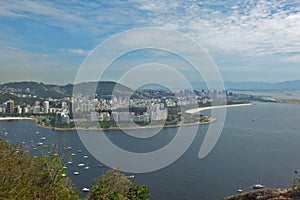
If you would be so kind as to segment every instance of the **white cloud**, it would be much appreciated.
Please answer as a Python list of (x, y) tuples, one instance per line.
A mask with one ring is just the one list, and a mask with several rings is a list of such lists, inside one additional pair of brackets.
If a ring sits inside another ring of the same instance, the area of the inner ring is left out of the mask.
[[(58, 27), (73, 38), (68, 41), (61, 41), (62, 46), (58, 46), (72, 58), (69, 54), (82, 55), (88, 55), (87, 49), (92, 49), (96, 43), (102, 41), (111, 35), (133, 28), (139, 28), (153, 26), (162, 27), (182, 32), (194, 39), (207, 49), (210, 54), (221, 63), (229, 66), (232, 62), (237, 66), (241, 63), (253, 62), (259, 60), (256, 64), (269, 66), (274, 64), (274, 58), (278, 57), (277, 61), (286, 64), (290, 62), (291, 66), (299, 62), (300, 46), (300, 4), (298, 0), (274, 0), (264, 1), (242, 0), (225, 1), (221, 0), (200, 1), (194, 0), (160, 0), (96, 1), (81, 1), (77, 0), (67, 1), (47, 1), (17, 0), (13, 2), (9, 0), (1, 0), (0, 5), (0, 17), (6, 18), (21, 19), (38, 26), (39, 24)], [(30, 46), (21, 33), (11, 36), (15, 37), (8, 42), (6, 31), (2, 31), (5, 39), (0, 42), (6, 45), (14, 45), (23, 41), (25, 44), (20, 46)], [(26, 57), (26, 63), (38, 62), (41, 56), (37, 59), (32, 55)], [(145, 38), (136, 36), (132, 39), (141, 43)], [(83, 37), (92, 42), (86, 45), (82, 45)], [(76, 45), (82, 48), (72, 48), (76, 42), (77, 36), (81, 43)], [(24, 54), (15, 54), (20, 56), (20, 65)], [(9, 33), (15, 33), (14, 26)], [(1, 56), (8, 56), (7, 52)], [(6, 23), (4, 27), (10, 27)], [(271, 68), (265, 67), (266, 71)], [(45, 59), (39, 62), (44, 63)], [(72, 44), (71, 48), (68, 44)]]
[(167, 1), (162, 2), (154, 0), (136, 0), (139, 4), (141, 9), (147, 8), (153, 12), (150, 22), (152, 25), (165, 26), (165, 27), (182, 31), (194, 38), (212, 51), (231, 52), (242, 52), (248, 55), (256, 55), (293, 52), (299, 51), (300, 43), (300, 17), (299, 4), (294, 1), (275, 1), (260, 1), (256, 2), (250, 1), (235, 1), (232, 5), (228, 2), (224, 1), (215, 1), (214, 6), (210, 0), (206, 3), (200, 4), (196, 1), (189, 1), (178, 7), (174, 6), (182, 3), (182, 1), (171, 1), (170, 6)]
[[(131, 0), (127, 3), (122, 1), (108, 2), (90, 2), (72, 1), (63, 3), (59, 1), (54, 2), (42, 1), (16, 0), (16, 2), (4, 1), (0, 1), (0, 15), (11, 17), (30, 17), (34, 20), (43, 20), (47, 23), (72, 31), (76, 30), (80, 32), (82, 31), (106, 34), (116, 33), (123, 30), (145, 26), (160, 26), (174, 30), (181, 31), (195, 39), (209, 49), (210, 52), (224, 52), (228, 53), (237, 52), (242, 52), (248, 55), (256, 55), (294, 52), (299, 51), (300, 41), (300, 4), (295, 0), (291, 1), (287, 0), (255, 1), (248, 0), (242, 1), (233, 1), (229, 2), (220, 0), (216, 1), (207, 1), (201, 2), (190, 0), (191, 1), (171, 0), (162, 1), (156, 0)], [(83, 54), (85, 52), (75, 51), (73, 53)]]
[(69, 52), (74, 54), (81, 55), (89, 55), (87, 54), (91, 51), (80, 49), (68, 49)]

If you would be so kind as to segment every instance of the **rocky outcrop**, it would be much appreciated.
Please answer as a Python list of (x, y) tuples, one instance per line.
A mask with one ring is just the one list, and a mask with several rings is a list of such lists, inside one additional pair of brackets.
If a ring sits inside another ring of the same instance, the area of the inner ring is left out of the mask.
[(223, 199), (226, 200), (300, 200), (300, 192), (298, 192), (294, 190), (291, 188), (265, 188), (267, 189), (263, 189), (252, 191), (253, 192), (244, 193), (237, 195), (231, 196)]

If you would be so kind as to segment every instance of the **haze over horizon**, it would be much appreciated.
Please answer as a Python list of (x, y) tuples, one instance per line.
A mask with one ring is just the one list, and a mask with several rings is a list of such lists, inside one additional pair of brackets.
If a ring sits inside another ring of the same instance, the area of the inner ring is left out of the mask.
[[(200, 2), (196, 1), (189, 1), (169, 0), (163, 1), (149, 0), (101, 1), (41, 1), (17, 0), (13, 2), (4, 0), (0, 2), (1, 31), (0, 36), (0, 83), (25, 80), (59, 84), (73, 83), (78, 69), (88, 53), (100, 43), (115, 34), (135, 28), (152, 27), (160, 27), (180, 32), (193, 39), (206, 50), (218, 67), (224, 80), (237, 82), (248, 81), (276, 82), (299, 79), (300, 69), (300, 3), (296, 0), (281, 0), (259, 1), (245, 0), (225, 1), (217, 0)], [(147, 60), (145, 55), (137, 53), (120, 60), (116, 65), (120, 67), (142, 60)], [(160, 59), (171, 59), (170, 57), (161, 57)]]

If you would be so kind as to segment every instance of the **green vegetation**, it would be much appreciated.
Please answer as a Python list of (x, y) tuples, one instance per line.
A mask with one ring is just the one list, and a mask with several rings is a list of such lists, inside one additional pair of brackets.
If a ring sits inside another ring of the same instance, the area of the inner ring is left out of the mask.
[(105, 128), (106, 129), (112, 127), (117, 127), (116, 123), (112, 121), (99, 121), (99, 124), (101, 128)]
[(42, 199), (46, 200), (59, 199), (79, 199), (78, 193), (74, 191), (71, 186), (71, 182), (69, 178), (62, 175), (67, 172), (62, 167), (61, 159), (57, 156), (34, 157), (25, 151), (24, 147), (20, 145), (8, 145), (2, 140), (0, 140), (0, 161), (1, 159), (0, 168), (0, 199)]
[[(67, 171), (63, 167), (63, 162), (61, 158), (57, 156), (47, 156), (35, 157), (30, 154), (24, 146), (20, 145), (8, 145), (4, 140), (0, 139), (0, 199), (25, 199), (62, 200), (73, 200), (80, 199), (79, 194), (72, 188), (71, 181), (66, 175)], [(135, 185), (120, 172), (114, 169), (109, 171), (98, 179), (90, 192), (85, 199), (88, 200), (148, 200), (150, 197), (148, 186), (142, 185)]]
[[(293, 179), (292, 181), (293, 185), (293, 189), (297, 192), (300, 193), (300, 178), (297, 177)], [(298, 171), (296, 169), (294, 172), (296, 176), (298, 175)]]
[(126, 178), (123, 174), (116, 170), (112, 169), (98, 179), (96, 183), (94, 184), (93, 189), (89, 194), (87, 198), (89, 200), (146, 200), (150, 198), (148, 186), (142, 185), (138, 185), (132, 184), (132, 182)]

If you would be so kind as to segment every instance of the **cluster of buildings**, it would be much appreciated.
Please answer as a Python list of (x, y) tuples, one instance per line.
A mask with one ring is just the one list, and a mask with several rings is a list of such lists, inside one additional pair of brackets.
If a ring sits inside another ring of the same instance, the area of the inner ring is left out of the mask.
[(47, 115), (47, 114), (51, 115), (55, 115), (56, 119), (56, 122), (66, 123), (70, 124), (70, 118), (69, 114), (72, 112), (71, 103), (66, 101), (61, 101), (61, 107), (50, 107), (50, 102), (46, 100), (47, 101), (39, 102), (41, 101), (36, 101), (35, 100), (34, 105), (16, 105), (14, 101), (15, 100), (9, 99), (10, 100), (4, 102), (0, 108), (0, 113), (5, 114), (9, 114), (24, 115), (28, 114), (41, 115)]
[[(225, 91), (219, 91), (201, 90), (197, 91), (181, 90), (180, 91), (173, 93), (168, 92), (140, 91), (135, 94), (134, 98), (130, 98), (126, 96), (103, 96), (91, 99), (90, 97), (79, 94), (70, 98), (66, 98), (62, 100), (57, 100), (49, 99), (41, 102), (39, 101), (35, 101), (34, 105), (16, 105), (14, 101), (10, 99), (2, 104), (0, 107), (0, 113), (17, 114), (25, 114), (48, 115), (55, 116), (56, 122), (66, 123), (69, 124), (71, 120), (72, 112), (77, 113), (93, 113), (93, 120), (102, 121), (129, 122), (127, 121), (144, 122), (149, 122), (153, 121), (166, 120), (168, 116), (168, 108), (172, 107), (205, 104), (210, 103), (212, 98), (226, 98), (229, 94)], [(135, 110), (130, 108), (144, 108)]]
[[(168, 116), (168, 112), (167, 108), (162, 102), (161, 104), (157, 103), (149, 106), (147, 106), (146, 111), (141, 113), (129, 112), (119, 112), (113, 111), (111, 114), (111, 120), (115, 121), (116, 122), (127, 122), (131, 121), (140, 122), (149, 122), (153, 121), (166, 120)], [(100, 115), (104, 115), (101, 113), (100, 111)], [(101, 122), (101, 117), (100, 120)]]

